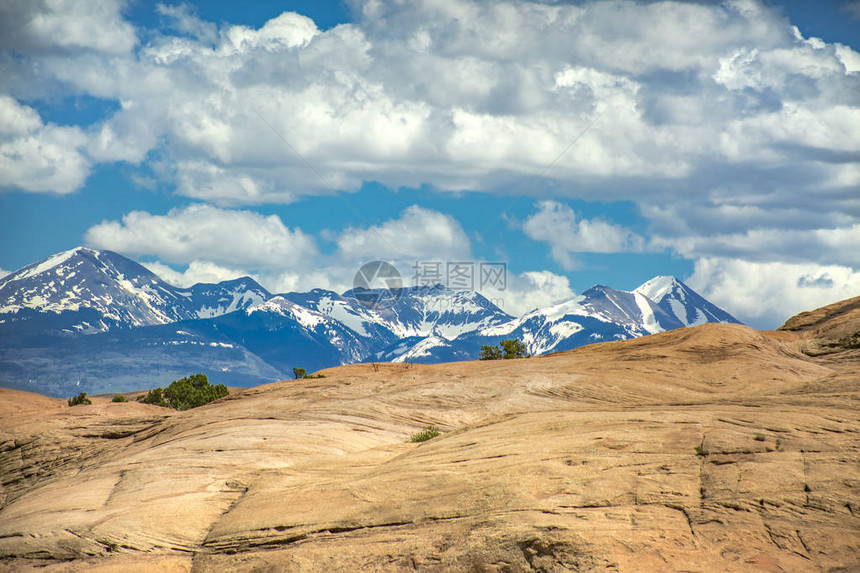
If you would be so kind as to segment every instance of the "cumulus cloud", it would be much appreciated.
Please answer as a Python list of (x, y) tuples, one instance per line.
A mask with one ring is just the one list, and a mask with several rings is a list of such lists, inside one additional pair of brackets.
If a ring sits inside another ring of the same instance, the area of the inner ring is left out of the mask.
[(341, 257), (356, 260), (427, 260), (432, 261), (445, 260), (454, 261), (468, 258), (471, 252), (469, 240), (458, 221), (449, 215), (415, 205), (404, 210), (398, 218), (387, 221), (383, 224), (364, 228), (350, 228), (343, 231), (337, 239), (338, 250)]
[[(516, 2), (358, 3), (359, 21), (321, 32), (310, 19), (288, 11), (256, 29), (224, 24), (215, 37), (213, 25), (200, 20), (187, 5), (158, 5), (157, 9), (183, 36), (157, 35), (133, 58), (98, 59), (85, 54), (43, 61), (43, 70), (76, 90), (123, 102), (123, 108), (100, 133), (101, 160), (140, 160), (148, 149), (163, 142), (181, 193), (239, 203), (290, 200), (297, 194), (326, 192), (326, 185), (270, 130), (268, 124), (337, 188), (354, 189), (370, 178), (391, 186), (433, 184), (441, 188), (495, 188), (504, 174), (537, 175), (602, 111), (599, 122), (547, 174), (561, 181), (592, 181), (569, 192), (581, 196), (607, 193), (605, 182), (618, 199), (642, 192), (610, 183), (621, 177), (698, 180), (712, 164), (745, 165), (752, 159), (765, 168), (786, 161), (796, 148), (856, 152), (857, 79), (847, 72), (856, 55), (850, 48), (802, 38), (777, 12), (754, 2), (717, 4), (592, 2), (579, 6)], [(225, 170), (234, 183), (225, 186), (188, 184), (204, 175)], [(809, 168), (829, 169), (811, 158)], [(70, 14), (70, 22), (87, 18)]]
[(324, 288), (341, 293), (351, 288), (355, 268), (347, 265), (328, 265), (303, 268), (297, 271), (273, 269), (256, 270), (226, 267), (208, 260), (194, 259), (188, 265), (176, 264), (167, 264), (160, 261), (141, 262), (141, 264), (170, 284), (181, 287), (189, 287), (198, 283), (216, 283), (246, 276), (252, 278), (271, 293), (305, 292), (315, 288)]
[(31, 108), (20, 104), (13, 98), (0, 94), (0, 189), (11, 188), (34, 192), (70, 193), (83, 184), (90, 171), (91, 164), (82, 149), (86, 143), (86, 136), (78, 127), (66, 127), (43, 123), (38, 113)]
[(159, 261), (143, 262), (141, 264), (167, 282), (175, 286), (188, 287), (198, 283), (215, 283), (251, 275), (249, 273), (241, 270), (227, 268), (206, 260), (194, 260), (182, 271), (178, 271), (172, 266), (163, 263)]
[(217, 26), (213, 23), (204, 21), (197, 16), (195, 8), (189, 4), (185, 3), (177, 5), (168, 5), (160, 3), (156, 5), (156, 12), (167, 20), (169, 26), (177, 31), (191, 36), (203, 42), (211, 44), (215, 42), (217, 38)]
[(642, 251), (644, 243), (642, 237), (623, 227), (600, 219), (578, 219), (574, 211), (569, 206), (553, 201), (542, 201), (537, 203), (538, 212), (530, 216), (523, 224), (523, 231), (532, 239), (548, 243), (551, 248), (552, 258), (566, 270), (573, 270), (577, 265), (574, 253), (609, 253)]
[[(652, 225), (648, 244), (698, 259), (726, 261), (735, 256), (740, 269), (780, 263), (788, 283), (799, 284), (793, 264), (857, 268), (860, 167), (860, 54), (850, 47), (807, 36), (767, 3), (755, 0), (716, 3), (598, 1), (583, 3), (480, 1), (352, 2), (358, 21), (322, 31), (307, 17), (287, 11), (256, 28), (202, 21), (188, 5), (159, 4), (156, 10), (174, 32), (154, 34), (138, 50), (138, 32), (122, 18), (123, 1), (74, 2), (13, 0), (0, 6), (0, 73), (10, 97), (0, 101), (2, 138), (0, 146), (0, 185), (30, 191), (69, 192), (82, 185), (93, 163), (123, 161), (145, 165), (178, 194), (225, 207), (294, 201), (303, 196), (358, 188), (369, 179), (390, 187), (431, 185), (440, 189), (508, 192), (512, 180), (529, 182), (517, 192), (560, 200), (544, 203), (523, 228), (531, 237), (548, 243), (558, 263), (572, 269), (576, 253), (642, 250), (643, 239), (612, 222), (580, 220), (563, 206), (563, 198), (634, 202)], [(415, 211), (373, 228), (349, 229), (337, 242), (342, 257), (469, 256), (468, 240), (445, 215)], [(18, 103), (52, 94), (86, 95), (118, 102), (117, 112), (89, 129), (44, 123), (33, 110)], [(97, 226), (92, 236), (119, 241), (145, 249), (126, 222)], [(199, 256), (163, 245), (155, 255), (167, 263), (187, 265)], [(201, 259), (230, 268), (246, 268), (211, 245), (201, 246), (214, 254)], [(409, 235), (409, 225), (425, 229), (439, 245)], [(300, 283), (300, 275), (283, 275), (283, 284)], [(829, 274), (837, 289), (843, 275)], [(132, 226), (145, 227), (142, 213)]]
[(754, 261), (815, 262), (820, 264), (833, 263), (860, 268), (860, 223), (842, 227), (805, 230), (781, 229), (756, 229), (733, 233), (718, 233), (710, 236), (698, 235), (691, 235), (671, 240), (657, 238), (656, 243), (670, 246), (679, 254), (692, 258), (699, 256), (727, 256)]
[[(758, 2), (688, 3), (591, 2), (579, 5), (518, 2), (421, 1), (406, 3), (356, 2), (357, 22), (322, 31), (307, 17), (287, 11), (256, 28), (203, 22), (188, 5), (158, 4), (157, 11), (177, 34), (157, 34), (135, 54), (127, 53), (137, 38), (121, 19), (121, 4), (106, 1), (99, 11), (46, 2), (41, 8), (11, 7), (20, 21), (62, 21), (76, 30), (86, 30), (98, 15), (118, 37), (49, 57), (24, 50), (41, 74), (71, 91), (119, 101), (120, 109), (90, 133), (70, 132), (76, 150), (86, 135), (85, 152), (52, 162), (60, 191), (82, 185), (88, 161), (142, 163), (158, 148), (159, 174), (182, 195), (227, 206), (293, 201), (303, 195), (357, 188), (369, 178), (392, 187), (431, 184), (443, 189), (504, 190), (514, 175), (532, 182), (522, 192), (540, 195), (550, 186), (557, 196), (634, 201), (654, 223), (655, 244), (678, 248), (687, 256), (713, 255), (703, 245), (740, 242), (737, 234), (795, 230), (849, 234), (857, 220), (846, 221), (845, 213), (856, 213), (856, 189), (860, 182), (860, 79), (857, 53), (849, 47), (804, 36), (777, 11)], [(635, 249), (638, 241), (611, 224), (577, 222), (572, 240), (598, 252)], [(832, 220), (817, 227), (790, 221), (762, 224), (760, 214), (776, 206)], [(571, 269), (578, 246), (552, 244), (555, 258)], [(832, 259), (815, 262), (846, 264), (851, 242), (839, 240)], [(723, 219), (726, 209), (734, 209), (734, 233), (700, 221)], [(21, 92), (39, 84), (12, 76), (11, 89)], [(598, 115), (599, 119), (566, 153), (560, 154)], [(44, 181), (18, 187), (41, 191), (53, 182)], [(588, 237), (601, 235), (603, 246), (590, 244)], [(667, 210), (680, 217), (666, 226)], [(57, 34), (71, 42), (83, 35)], [(35, 45), (18, 38), (14, 46)], [(562, 216), (546, 212), (539, 219)]]
[(685, 282), (711, 301), (728, 310), (744, 322), (758, 328), (776, 328), (793, 315), (860, 294), (860, 272), (849, 266), (771, 262), (763, 263), (716, 257), (706, 257), (696, 261), (693, 275)]
[(328, 288), (342, 292), (351, 288), (355, 273), (363, 262), (382, 259), (395, 263), (407, 284), (411, 284), (412, 269), (416, 261), (463, 261), (471, 256), (470, 242), (459, 222), (448, 214), (416, 206), (409, 207), (397, 216), (374, 226), (354, 227), (321, 233), (337, 245), (333, 253), (320, 254), (315, 238), (298, 229), (290, 229), (276, 216), (265, 216), (245, 210), (223, 209), (201, 203), (182, 208), (176, 208), (163, 215), (134, 211), (124, 216), (121, 221), (105, 221), (90, 228), (85, 235), (86, 243), (94, 247), (114, 250), (129, 256), (156, 259), (144, 265), (172, 284), (186, 286), (199, 282), (216, 282), (247, 275), (274, 292)]
[(521, 273), (508, 273), (506, 287), (503, 291), (490, 288), (482, 289), (481, 293), (511, 315), (520, 316), (532, 310), (552, 305), (573, 298), (576, 294), (571, 288), (567, 277), (545, 270), (541, 271), (529, 271)]
[(112, 54), (123, 54), (129, 52), (137, 43), (137, 37), (133, 26), (122, 18), (122, 12), (126, 4), (125, 0), (89, 0), (85, 2), (75, 2), (60, 0), (6, 0), (0, 6), (0, 50), (13, 50), (19, 53), (52, 53), (82, 50), (89, 50)]
[(272, 269), (295, 268), (314, 258), (317, 252), (315, 240), (298, 229), (288, 229), (276, 215), (264, 216), (250, 211), (221, 209), (207, 205), (197, 204), (182, 208), (171, 209), (166, 215), (155, 215), (142, 211), (133, 211), (124, 216), (121, 221), (105, 221), (89, 229), (85, 235), (86, 242), (93, 247), (114, 250), (129, 255), (153, 256), (168, 263), (187, 264), (196, 260), (205, 260), (220, 265), (230, 265), (250, 269)]

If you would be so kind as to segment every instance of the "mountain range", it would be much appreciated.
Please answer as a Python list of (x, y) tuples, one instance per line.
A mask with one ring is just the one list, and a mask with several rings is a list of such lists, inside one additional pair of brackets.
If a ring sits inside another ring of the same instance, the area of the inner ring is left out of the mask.
[(194, 372), (205, 372), (213, 382), (247, 387), (290, 377), (294, 366), (312, 370), (349, 363), (377, 361), (432, 363), (477, 359), (482, 346), (515, 337), (523, 341), (529, 354), (537, 355), (572, 349), (590, 343), (632, 338), (709, 322), (740, 322), (674, 277), (658, 276), (630, 292), (597, 285), (570, 300), (514, 318), (477, 292), (450, 290), (442, 286), (403, 288), (389, 306), (374, 309), (363, 304), (352, 290), (341, 294), (317, 288), (305, 293), (272, 294), (249, 277), (181, 289), (166, 282), (141, 265), (115, 252), (78, 247), (25, 267), (0, 279), (0, 386), (65, 397), (79, 392), (114, 392), (158, 386)]

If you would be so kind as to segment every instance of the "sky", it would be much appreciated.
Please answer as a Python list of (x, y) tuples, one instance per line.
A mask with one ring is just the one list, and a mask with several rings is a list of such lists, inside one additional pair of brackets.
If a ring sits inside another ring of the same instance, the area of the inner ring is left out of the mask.
[(860, 1), (791, 2), (744, 0), (712, 2), (378, 0), (251, 2), (195, 2), (8, 0), (0, 4), (0, 275), (78, 245), (122, 252), (178, 286), (251, 275), (272, 292), (350, 288), (360, 264), (379, 259), (394, 263), (408, 284), (426, 263), (503, 262), (508, 266), (505, 289), (485, 293), (512, 315), (563, 301), (598, 283), (627, 291), (656, 275), (675, 275), (710, 300), (756, 328), (775, 328), (792, 315), (860, 293)]

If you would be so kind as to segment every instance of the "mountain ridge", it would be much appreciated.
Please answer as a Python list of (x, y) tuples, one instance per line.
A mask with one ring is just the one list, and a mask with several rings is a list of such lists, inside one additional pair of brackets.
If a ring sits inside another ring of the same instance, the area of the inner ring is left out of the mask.
[[(673, 277), (656, 277), (630, 292), (597, 285), (570, 299), (514, 317), (477, 292), (452, 290), (441, 285), (404, 287), (394, 294), (386, 293), (385, 305), (373, 308), (363, 304), (362, 293), (349, 290), (341, 294), (325, 289), (278, 294), (269, 292), (250, 277), (179, 287), (167, 283), (142, 265), (115, 252), (78, 247), (26, 266), (0, 280), (0, 385), (61, 395), (81, 389), (91, 392), (129, 389), (135, 375), (119, 373), (148, 364), (159, 377), (179, 376), (196, 371), (210, 372), (215, 381), (246, 386), (290, 378), (293, 368), (316, 369), (358, 362), (377, 361), (433, 363), (477, 359), (483, 345), (494, 345), (506, 338), (520, 338), (531, 355), (569, 350), (590, 343), (640, 337), (703, 322), (739, 322)], [(150, 375), (145, 370), (136, 375), (141, 383)], [(111, 387), (110, 380), (122, 379), (122, 387)]]

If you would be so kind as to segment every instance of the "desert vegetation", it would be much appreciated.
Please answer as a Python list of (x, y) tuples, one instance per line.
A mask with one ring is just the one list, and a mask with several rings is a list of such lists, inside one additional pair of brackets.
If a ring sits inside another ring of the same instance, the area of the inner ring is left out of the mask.
[(211, 385), (205, 374), (195, 374), (191, 376), (173, 381), (166, 389), (158, 388), (152, 389), (145, 395), (138, 398), (139, 402), (182, 410), (198, 407), (228, 395), (229, 391), (224, 384)]
[(68, 404), (71, 408), (71, 406), (84, 405), (88, 405), (92, 404), (92, 400), (88, 397), (86, 392), (82, 392), (74, 397), (68, 400)]
[(420, 442), (424, 442), (441, 435), (441, 431), (435, 426), (431, 425), (420, 431), (416, 433), (411, 436), (410, 441), (416, 443)]
[(488, 360), (507, 359), (524, 358), (528, 356), (525, 346), (520, 340), (517, 339), (501, 340), (498, 346), (485, 345), (481, 347), (480, 356), (480, 360)]

